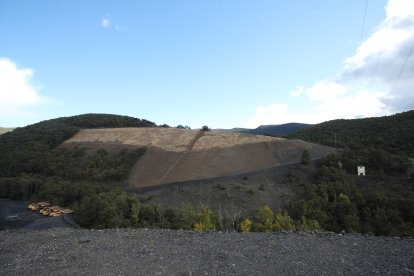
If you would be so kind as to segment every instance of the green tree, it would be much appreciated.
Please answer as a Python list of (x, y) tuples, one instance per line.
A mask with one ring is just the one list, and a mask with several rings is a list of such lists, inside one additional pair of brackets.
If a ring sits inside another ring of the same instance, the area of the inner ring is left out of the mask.
[(308, 150), (306, 149), (304, 150), (303, 150), (301, 158), (301, 163), (304, 165), (308, 165), (310, 162), (310, 154)]
[(240, 231), (243, 233), (249, 233), (251, 231), (252, 227), (252, 221), (248, 219), (245, 219), (240, 225)]
[(313, 219), (309, 219), (304, 216), (302, 216), (298, 224), (297, 225), (296, 229), (300, 231), (321, 231), (322, 229), (318, 222), (317, 221)]
[(265, 207), (260, 208), (257, 213), (258, 221), (259, 221), (256, 227), (255, 226), (256, 230), (263, 232), (272, 232), (273, 228), (274, 214), (271, 208), (267, 206), (263, 206)]
[(274, 216), (274, 222), (272, 226), (272, 230), (275, 231), (280, 231), (284, 230), (289, 231), (294, 231), (296, 230), (294, 222), (287, 213), (288, 212), (284, 211), (281, 213), (276, 213)]
[(199, 215), (199, 221), (194, 225), (194, 229), (200, 232), (210, 231), (215, 229), (214, 219), (214, 215), (211, 209), (203, 207), (204, 208), (201, 208)]

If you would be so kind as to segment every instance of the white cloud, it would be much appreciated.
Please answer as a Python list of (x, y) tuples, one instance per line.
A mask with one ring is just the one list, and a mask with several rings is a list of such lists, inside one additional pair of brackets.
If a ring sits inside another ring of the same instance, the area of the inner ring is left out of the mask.
[(106, 29), (112, 28), (111, 27), (111, 23), (109, 19), (107, 18), (103, 18), (101, 22), (101, 26)]
[(339, 84), (335, 82), (325, 81), (320, 81), (311, 87), (307, 89), (306, 90), (306, 95), (310, 98), (308, 99), (315, 100), (326, 101), (329, 99), (334, 99), (343, 94), (346, 92), (346, 88), (342, 85)]
[[(280, 124), (291, 122), (309, 123), (313, 124), (332, 119), (344, 119), (387, 115), (391, 113), (382, 101), (386, 97), (383, 92), (375, 91), (360, 90), (353, 94), (344, 94), (340, 96), (329, 96), (325, 98), (321, 97), (327, 93), (325, 88), (334, 84), (332, 84), (322, 87), (320, 83), (305, 90), (304, 93), (308, 98), (317, 102), (311, 109), (303, 110), (303, 112), (291, 112), (287, 104), (273, 104), (265, 106), (258, 106), (254, 115), (245, 122), (244, 127), (253, 128), (261, 125)], [(340, 91), (346, 89), (337, 84), (333, 85)]]
[(30, 82), (30, 81), (33, 76), (33, 70), (28, 68), (18, 68), (14, 62), (6, 58), (0, 58), (0, 118), (4, 118), (14, 116), (24, 116), (30, 114), (23, 109), (28, 106), (44, 103), (45, 99), (40, 96), (37, 91)]
[(400, 0), (389, 0), (386, 6), (386, 17), (377, 28), (356, 50), (354, 55), (345, 59), (343, 69), (335, 77), (317, 82), (309, 87), (300, 86), (288, 93), (292, 96), (299, 97), (312, 107), (302, 113), (290, 111), (288, 105), (281, 103), (258, 107), (254, 115), (244, 124), (249, 127), (256, 127), (262, 124), (277, 124), (291, 122), (318, 123), (327, 120), (343, 118), (355, 118), (387, 115), (398, 112), (414, 109), (414, 23), (414, 1)]
[(124, 29), (121, 25), (116, 23), (115, 21), (114, 25), (112, 21), (111, 15), (107, 15), (106, 17), (102, 18), (101, 23), (101, 27), (108, 30), (117, 31), (115, 32), (123, 31)]
[(288, 111), (288, 106), (285, 104), (271, 104), (273, 105), (264, 106), (260, 106), (256, 108), (256, 111), (255, 116), (252, 117), (246, 122), (245, 127), (253, 128), (258, 126), (261, 125), (274, 124), (281, 118), (285, 118)]
[(297, 87), (293, 90), (289, 92), (289, 95), (297, 97), (298, 96), (299, 96), (303, 95), (305, 87), (301, 85)]

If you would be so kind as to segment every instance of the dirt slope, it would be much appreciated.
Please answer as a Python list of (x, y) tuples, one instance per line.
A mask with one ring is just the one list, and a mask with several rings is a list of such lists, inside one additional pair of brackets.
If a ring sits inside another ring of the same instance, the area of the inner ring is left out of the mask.
[(73, 137), (65, 142), (66, 144), (77, 143), (86, 143), (97, 142), (103, 145), (118, 143), (122, 145), (147, 146), (147, 153), (137, 161), (132, 170), (128, 181), (131, 187), (143, 187), (199, 179), (203, 179), (249, 172), (279, 165), (300, 162), (301, 155), (304, 149), (309, 150), (312, 158), (319, 158), (335, 151), (334, 149), (297, 140), (290, 140), (272, 137), (224, 132), (201, 132), (197, 131), (167, 128), (120, 128), (116, 129), (88, 129), (82, 130)]
[(14, 130), (14, 128), (6, 128), (0, 127), (0, 135)]

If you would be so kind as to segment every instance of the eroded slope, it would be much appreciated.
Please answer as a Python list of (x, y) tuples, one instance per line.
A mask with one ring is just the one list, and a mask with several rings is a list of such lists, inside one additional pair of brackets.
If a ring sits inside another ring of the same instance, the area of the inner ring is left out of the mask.
[(81, 143), (99, 143), (103, 146), (116, 143), (121, 145), (144, 146), (148, 148), (144, 156), (139, 159), (132, 169), (128, 182), (131, 187), (144, 187), (191, 180), (210, 178), (254, 171), (275, 166), (300, 162), (301, 155), (304, 149), (309, 151), (312, 158), (319, 158), (335, 151), (334, 149), (297, 140), (289, 140), (281, 138), (236, 133), (218, 132), (201, 132), (193, 130), (188, 130), (168, 128), (119, 128), (115, 129), (83, 129), (64, 144)]

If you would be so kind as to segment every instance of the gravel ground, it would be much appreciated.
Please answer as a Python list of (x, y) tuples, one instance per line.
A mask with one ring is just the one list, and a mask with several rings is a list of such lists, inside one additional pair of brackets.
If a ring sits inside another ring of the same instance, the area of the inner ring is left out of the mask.
[(198, 233), (187, 231), (140, 229), (87, 230), (82, 229), (57, 228), (46, 230), (33, 231), (27, 230), (10, 230), (0, 231), (0, 275), (189, 275), (414, 275), (414, 240), (356, 235), (342, 235), (331, 233), (279, 233), (275, 234), (257, 233), (248, 234), (211, 232), (207, 233)]
[(73, 226), (66, 221), (71, 219), (69, 218), (65, 220), (63, 216), (57, 217), (46, 217), (41, 215), (37, 212), (31, 211), (26, 206), (30, 203), (26, 201), (18, 201), (0, 198), (0, 230), (20, 229), (35, 230), (44, 230), (52, 228), (69, 228)]

